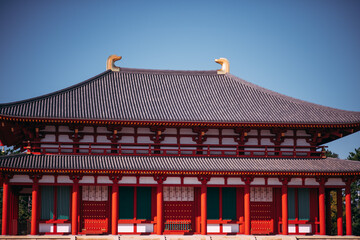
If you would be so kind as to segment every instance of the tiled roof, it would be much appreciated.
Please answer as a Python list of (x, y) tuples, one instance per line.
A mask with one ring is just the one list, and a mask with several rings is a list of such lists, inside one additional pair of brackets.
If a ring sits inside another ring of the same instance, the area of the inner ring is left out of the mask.
[(165, 71), (132, 69), (122, 68), (120, 72), (107, 71), (95, 77), (74, 86), (43, 96), (18, 102), (6, 104), (0, 104), (0, 115), (5, 116), (31, 117), (36, 118), (75, 119), (142, 121), (199, 122), (248, 123), (302, 123), (327, 124), (360, 123), (360, 112), (354, 112), (335, 109), (295, 99), (257, 86), (230, 74), (219, 75), (214, 71)]
[(318, 159), (295, 159), (273, 158), (238, 158), (204, 157), (174, 157), (152, 156), (117, 156), (73, 155), (35, 155), (19, 154), (19, 155), (0, 156), (0, 168), (35, 169), (45, 169), (50, 170), (54, 169), (71, 170), (119, 170), (160, 171), (206, 171), (229, 172), (306, 172), (314, 173), (316, 172), (323, 173), (355, 173), (360, 174), (360, 161), (343, 160), (334, 158)]

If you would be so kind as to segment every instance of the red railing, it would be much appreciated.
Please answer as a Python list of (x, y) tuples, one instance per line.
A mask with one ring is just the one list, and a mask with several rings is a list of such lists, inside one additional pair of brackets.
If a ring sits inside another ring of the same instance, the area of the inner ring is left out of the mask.
[(111, 143), (76, 142), (24, 142), (24, 148), (27, 152), (37, 154), (62, 154), (81, 155), (85, 154), (92, 155), (137, 155), (150, 156), (154, 155), (159, 156), (195, 156), (238, 157), (256, 157), (309, 158), (320, 158), (325, 156), (325, 146), (309, 147), (311, 146), (291, 146), (269, 145), (229, 145), (207, 144), (162, 144), (134, 143), (119, 143), (115, 144)]

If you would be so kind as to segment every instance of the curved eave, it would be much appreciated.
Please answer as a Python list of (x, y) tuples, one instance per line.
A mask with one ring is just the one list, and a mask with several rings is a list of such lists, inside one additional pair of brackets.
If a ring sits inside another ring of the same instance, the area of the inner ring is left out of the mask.
[(31, 173), (52, 174), (94, 174), (98, 175), (107, 174), (130, 175), (170, 175), (197, 176), (260, 176), (265, 176), (269, 177), (286, 176), (307, 177), (326, 176), (332, 177), (347, 176), (356, 176), (356, 177), (360, 175), (360, 171), (348, 172), (283, 172), (249, 171), (240, 171), (242, 172), (234, 171), (235, 172), (229, 171), (176, 171), (158, 170), (160, 171), (152, 170), (98, 170), (94, 169), (90, 170), (86, 169), (87, 170), (77, 169), (78, 170), (70, 169), (36, 169), (8, 168), (0, 168), (0, 172), (10, 173), (33, 174)]
[(151, 121), (140, 121), (118, 120), (85, 119), (73, 119), (51, 118), (42, 118), (20, 117), (8, 116), (4, 115), (0, 115), (0, 120), (6, 121), (21, 122), (43, 123), (54, 124), (73, 124), (96, 125), (107, 125), (138, 126), (151, 126), (155, 125), (173, 127), (194, 127), (198, 126), (211, 127), (223, 127), (227, 128), (240, 127), (246, 127), (265, 128), (269, 127), (292, 128), (301, 128), (299, 129), (308, 128), (355, 128), (360, 127), (360, 122), (354, 123), (277, 123), (255, 122), (201, 122), (191, 121), (187, 122), (181, 121), (176, 122), (172, 121), (159, 121), (155, 120)]

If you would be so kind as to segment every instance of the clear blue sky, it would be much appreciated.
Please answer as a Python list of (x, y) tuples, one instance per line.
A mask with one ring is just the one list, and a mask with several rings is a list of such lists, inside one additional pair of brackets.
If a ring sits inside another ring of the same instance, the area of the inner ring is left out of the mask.
[[(272, 90), (304, 100), (340, 109), (360, 111), (359, 89), (360, 85), (360, 0), (265, 0), (209, 1), (110, 1), (90, 0), (76, 1), (0, 0), (0, 103), (26, 99), (55, 91), (80, 82), (104, 71), (107, 57), (112, 54), (124, 56), (118, 66), (137, 68), (199, 70), (215, 70), (220, 66), (214, 62), (214, 58), (225, 57), (229, 59), (231, 73), (246, 80)], [(349, 152), (360, 146), (360, 132), (328, 144), (331, 151), (339, 153), (341, 158), (346, 158)]]

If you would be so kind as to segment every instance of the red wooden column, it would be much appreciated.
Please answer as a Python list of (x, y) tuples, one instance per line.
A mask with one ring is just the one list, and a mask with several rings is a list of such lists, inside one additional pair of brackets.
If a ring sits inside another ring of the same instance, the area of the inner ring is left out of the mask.
[(37, 235), (38, 233), (38, 221), (39, 215), (38, 217), (39, 209), (39, 187), (38, 182), (41, 177), (37, 175), (31, 175), (33, 176), (29, 176), (33, 179), (32, 194), (32, 206), (31, 225), (31, 235)]
[(342, 193), (342, 189), (337, 189), (337, 233), (339, 236), (343, 235), (343, 210)]
[(207, 188), (206, 183), (203, 183), (201, 186), (201, 233), (202, 235), (206, 235), (207, 233)]
[(346, 227), (346, 235), (352, 235), (352, 224), (351, 207), (351, 194), (350, 187), (352, 180), (351, 182), (351, 178), (350, 180), (346, 181), (345, 194), (345, 203)]
[(111, 234), (113, 235), (117, 235), (118, 233), (118, 223), (119, 205), (119, 189), (118, 182), (121, 178), (121, 176), (110, 176), (110, 178), (113, 182), (112, 189), (112, 196), (111, 215)]
[(319, 190), (319, 213), (320, 231), (320, 235), (326, 235), (326, 219), (325, 200), (325, 179), (323, 178), (316, 180), (320, 183)]
[(251, 222), (250, 217), (251, 219), (250, 212), (250, 184), (253, 180), (253, 177), (242, 177), (242, 181), (245, 183), (244, 192), (244, 234), (246, 235), (250, 235), (251, 233)]
[(158, 235), (162, 235), (163, 231), (163, 224), (164, 226), (163, 219), (163, 183), (166, 179), (166, 176), (160, 175), (156, 175), (155, 177), (154, 175), (154, 180), (157, 181), (158, 185), (157, 186), (157, 192), (156, 196), (157, 200), (157, 219), (156, 232)]
[(2, 213), (2, 235), (6, 235), (8, 234), (9, 226), (9, 214), (10, 204), (9, 199), (10, 195), (9, 178), (5, 177), (4, 176), (3, 183), (3, 194)]
[(282, 178), (278, 179), (282, 182), (282, 234), (284, 235), (288, 235), (288, 182), (291, 180), (288, 178)]
[(77, 235), (78, 233), (78, 223), (79, 217), (78, 219), (79, 197), (79, 182), (81, 178), (81, 177), (77, 175), (73, 175), (71, 176), (70, 176), (74, 183), (73, 182), (72, 195), (72, 204), (71, 223), (71, 229), (72, 235)]
[(207, 182), (210, 181), (210, 177), (208, 176), (200, 176), (202, 177), (198, 177), (198, 179), (201, 183), (201, 191), (200, 202), (201, 208), (200, 215), (201, 213), (200, 219), (200, 223), (201, 227), (200, 228), (200, 232), (202, 235), (206, 235), (207, 233)]

